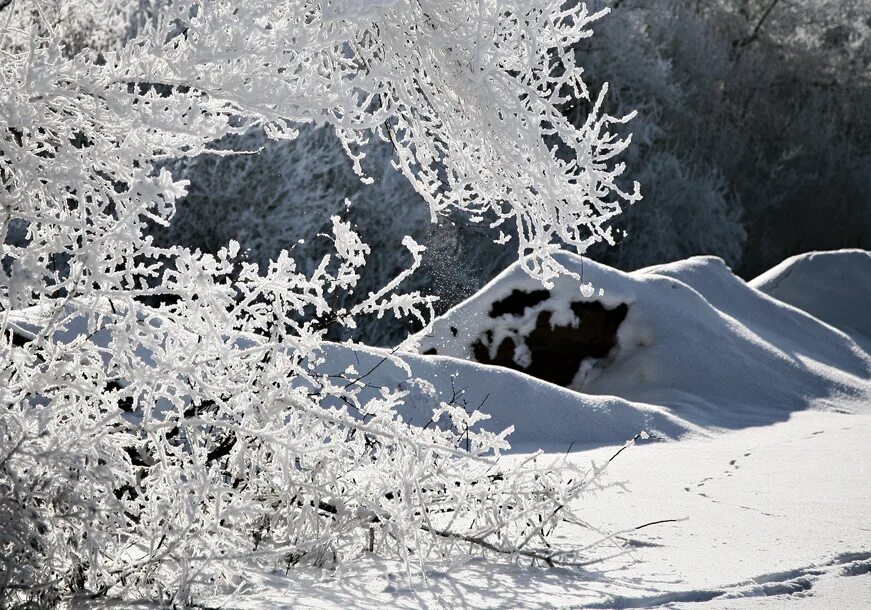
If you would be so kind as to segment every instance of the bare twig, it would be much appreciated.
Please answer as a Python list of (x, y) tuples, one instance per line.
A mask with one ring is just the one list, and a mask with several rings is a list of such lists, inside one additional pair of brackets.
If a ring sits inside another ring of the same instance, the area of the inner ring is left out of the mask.
[(750, 34), (738, 42), (736, 45), (737, 50), (736, 59), (740, 59), (743, 49), (747, 47), (758, 39), (764, 25), (775, 8), (779, 4), (780, 0), (773, 0), (763, 12)]

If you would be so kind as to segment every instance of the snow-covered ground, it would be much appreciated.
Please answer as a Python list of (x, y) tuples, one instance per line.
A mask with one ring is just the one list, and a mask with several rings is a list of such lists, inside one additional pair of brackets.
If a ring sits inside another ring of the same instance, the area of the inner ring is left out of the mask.
[[(847, 333), (823, 320), (836, 317), (847, 319), (856, 326), (869, 323), (843, 303), (869, 301), (871, 265), (857, 263), (855, 252), (829, 253), (825, 276), (815, 289), (816, 269), (802, 264), (791, 275), (795, 284), (803, 275), (802, 302), (815, 304), (816, 316), (768, 295), (733, 275), (720, 258), (696, 257), (627, 274), (564, 252), (557, 259), (592, 285), (587, 297), (580, 294), (580, 280), (562, 277), (546, 292), (515, 264), (473, 297), (445, 314), (421, 338), (421, 350), (477, 361), (500, 360), (521, 370), (534, 372), (538, 358), (548, 360), (556, 349), (564, 359), (583, 349), (593, 355), (582, 360), (565, 384), (587, 395), (619, 397), (636, 405), (657, 405), (690, 426), (712, 428), (740, 428), (783, 421), (792, 412), (808, 408), (850, 409), (867, 407), (871, 374), (871, 356), (861, 343), (866, 339), (857, 331)], [(606, 339), (583, 331), (587, 324), (597, 325), (605, 316), (583, 305), (598, 304), (606, 311), (624, 307), (626, 312), (616, 331), (616, 342), (609, 352), (601, 348)], [(527, 295), (527, 306), (521, 310), (519, 295)], [(850, 282), (837, 282), (837, 276), (850, 276)], [(524, 406), (511, 405), (523, 417)], [(518, 421), (518, 436), (525, 436)]]
[[(583, 517), (611, 531), (626, 530), (656, 520), (683, 519), (621, 534), (630, 553), (582, 571), (532, 567), (478, 559), (431, 570), (425, 583), (420, 577), (409, 583), (403, 566), (373, 558), (336, 576), (298, 570), (287, 576), (250, 574), (240, 578), (241, 594), (203, 600), (207, 605), (240, 608), (672, 608), (693, 610), (769, 608), (862, 609), (871, 607), (871, 466), (868, 443), (871, 438), (871, 416), (813, 412), (794, 414), (788, 421), (730, 432), (713, 437), (637, 446), (623, 453), (612, 465), (610, 477), (627, 482), (625, 491), (615, 488), (583, 500)], [(613, 454), (615, 448), (603, 447), (571, 454), (574, 461), (601, 460)]]
[[(334, 574), (296, 569), (288, 574), (239, 574), (238, 593), (201, 599), (206, 606), (234, 608), (644, 608), (719, 609), (772, 608), (871, 609), (871, 361), (868, 317), (871, 312), (871, 254), (847, 251), (796, 256), (748, 284), (733, 275), (719, 259), (701, 257), (626, 274), (568, 255), (559, 256), (593, 285), (582, 297), (577, 279), (563, 280), (546, 293), (518, 301), (513, 292), (541, 290), (516, 267), (508, 270), (474, 297), (446, 314), (420, 338), (419, 353), (402, 354), (408, 371), (383, 350), (334, 345), (327, 349), (325, 371), (339, 373), (352, 364), (376, 393), (381, 385), (408, 390), (404, 416), (423, 425), (437, 402), (451, 399), (490, 414), (489, 429), (515, 428), (513, 459), (542, 446), (547, 460), (563, 456), (581, 463), (602, 462), (642, 429), (652, 438), (623, 452), (612, 462), (606, 477), (626, 483), (581, 499), (577, 513), (606, 532), (618, 532), (619, 548), (610, 543), (590, 552), (594, 558), (621, 553), (581, 570), (536, 567), (475, 557), (452, 565), (435, 565), (425, 577), (408, 578), (405, 566), (373, 557)], [(524, 374), (560, 335), (542, 333), (542, 313), (593, 355), (581, 360), (566, 389)], [(574, 333), (590, 319), (609, 319), (616, 326), (610, 337)], [(507, 337), (514, 370), (474, 361), (495, 359)], [(571, 544), (590, 534), (568, 525), (563, 534)], [(579, 301), (600, 303), (596, 307), (574, 306)]]

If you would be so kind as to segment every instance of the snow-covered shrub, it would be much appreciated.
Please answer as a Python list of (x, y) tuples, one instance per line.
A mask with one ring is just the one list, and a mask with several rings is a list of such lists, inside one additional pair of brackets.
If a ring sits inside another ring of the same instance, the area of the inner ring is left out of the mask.
[(483, 4), (459, 0), (293, 2), (171, 0), (118, 47), (65, 49), (36, 3), (16, 2), (16, 24), (1, 30), (0, 207), (0, 577), (4, 605), (44, 601), (71, 593), (128, 595), (187, 605), (202, 578), (224, 582), (243, 560), (269, 565), (337, 564), (371, 549), (419, 564), (471, 547), (554, 562), (574, 562), (580, 551), (553, 547), (548, 536), (600, 472), (498, 462), (506, 434), (483, 430), (481, 413), (442, 403), (426, 428), (408, 426), (394, 410), (404, 392), (386, 387), (374, 401), (357, 399), (366, 371), (325, 372), (321, 346), (329, 327), (353, 329), (361, 316), (392, 314), (424, 321), (432, 315), (430, 296), (399, 290), (421, 263), (422, 246), (404, 237), (405, 267), (376, 289), (356, 292), (369, 260), (378, 256), (337, 213), (327, 227), (332, 249), (313, 266), (300, 266), (285, 249), (262, 267), (242, 259), (236, 240), (213, 254), (156, 243), (149, 229), (170, 223), (188, 184), (168, 170), (181, 158), (224, 153), (228, 140), (261, 130), (275, 141), (298, 138), (302, 124), (329, 125), (362, 176), (365, 145), (375, 137), (391, 142), (397, 166), (426, 203), (432, 220), (457, 212), (473, 223), (512, 224), (529, 273), (545, 282), (562, 270), (553, 254), (558, 242), (580, 249), (611, 237), (607, 222), (638, 195), (615, 186), (623, 167), (615, 159), (628, 143), (609, 130), (622, 120), (602, 113), (600, 96), (582, 127), (567, 122), (558, 108), (569, 96), (588, 96), (572, 49), (600, 15), (556, 0)]
[[(190, 181), (186, 197), (168, 227), (154, 230), (158, 243), (165, 245), (180, 244), (214, 254), (232, 238), (243, 244), (247, 258), (263, 268), (284, 249), (292, 249), (294, 257), (309, 271), (332, 249), (332, 241), (323, 237), (329, 232), (330, 218), (337, 214), (352, 224), (363, 240), (379, 255), (371, 258), (356, 291), (366, 295), (394, 277), (406, 263), (400, 241), (406, 233), (426, 248), (420, 268), (405, 286), (440, 298), (435, 306), (439, 312), (472, 294), (513, 260), (511, 249), (492, 243), (499, 233), (454, 214), (432, 223), (423, 199), (392, 164), (393, 146), (379, 141), (368, 147), (363, 167), (374, 183), (364, 185), (329, 127), (301, 126), (299, 136), (291, 141), (271, 140), (261, 131), (248, 132), (225, 143), (228, 148), (257, 154), (229, 155), (203, 155), (178, 161), (173, 173)], [(352, 337), (369, 345), (396, 344), (411, 330), (403, 320), (363, 319)]]

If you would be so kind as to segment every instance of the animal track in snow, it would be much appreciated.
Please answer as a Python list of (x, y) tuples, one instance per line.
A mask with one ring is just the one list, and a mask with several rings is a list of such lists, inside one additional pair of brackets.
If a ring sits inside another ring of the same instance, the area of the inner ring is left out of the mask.
[(842, 553), (826, 563), (759, 575), (748, 580), (730, 584), (715, 588), (665, 592), (655, 595), (635, 597), (623, 596), (613, 596), (605, 601), (581, 606), (583, 608), (653, 608), (668, 607), (676, 603), (694, 603), (710, 601), (717, 598), (728, 599), (755, 597), (790, 596), (805, 596), (809, 594), (818, 580), (825, 577), (837, 578), (857, 576), (871, 572), (871, 552), (858, 552)]

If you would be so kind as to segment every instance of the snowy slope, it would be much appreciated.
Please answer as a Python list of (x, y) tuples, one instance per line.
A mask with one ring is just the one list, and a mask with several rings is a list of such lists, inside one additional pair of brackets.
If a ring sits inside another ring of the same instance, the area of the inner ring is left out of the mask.
[(829, 252), (815, 252), (791, 257), (749, 282), (751, 286), (781, 301), (794, 306), (854, 336), (858, 333), (871, 339), (871, 252), (863, 250), (842, 250)]
[(679, 438), (690, 433), (703, 434), (704, 430), (659, 406), (627, 401), (619, 397), (585, 395), (532, 378), (519, 372), (448, 357), (400, 354), (408, 369), (393, 362), (386, 350), (333, 344), (326, 347), (324, 373), (341, 372), (352, 364), (369, 386), (362, 393), (363, 398), (377, 396), (382, 386), (408, 391), (401, 413), (406, 420), (423, 426), (430, 420), (433, 409), (443, 402), (455, 402), (482, 411), (492, 417), (483, 424), (488, 430), (499, 431), (512, 427), (516, 431), (508, 438), (514, 447), (549, 447), (564, 451), (570, 444), (576, 447), (620, 444), (644, 430), (659, 438)]
[(624, 306), (628, 309), (616, 333), (616, 344), (605, 356), (584, 359), (569, 386), (588, 395), (615, 396), (637, 403), (662, 406), (685, 421), (704, 427), (742, 427), (784, 421), (791, 412), (813, 407), (846, 410), (867, 410), (871, 396), (871, 357), (853, 338), (804, 312), (764, 295), (733, 275), (719, 258), (699, 257), (627, 274), (564, 252), (559, 261), (596, 288), (591, 296), (584, 296), (578, 279), (563, 278), (533, 305), (502, 314), (518, 290), (529, 294), (542, 289), (515, 264), (476, 295), (443, 315), (420, 339), (420, 350), (469, 359), (492, 357), (506, 339), (514, 346), (514, 366), (523, 369), (536, 359), (523, 344), (546, 312), (551, 325), (583, 327), (585, 317), (573, 315), (571, 307), (579, 302), (598, 301), (606, 312)]

